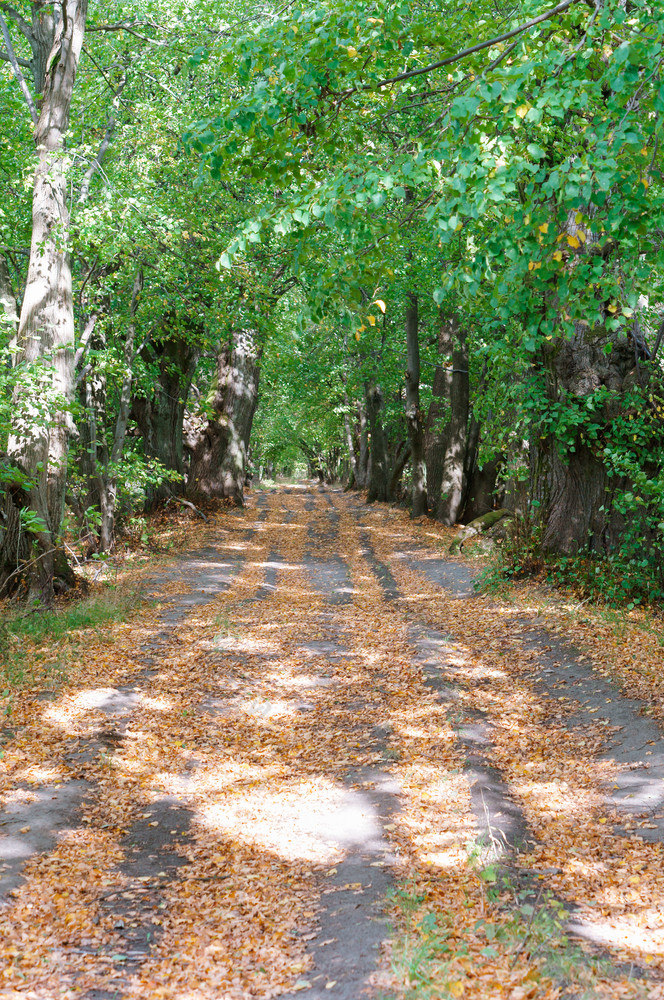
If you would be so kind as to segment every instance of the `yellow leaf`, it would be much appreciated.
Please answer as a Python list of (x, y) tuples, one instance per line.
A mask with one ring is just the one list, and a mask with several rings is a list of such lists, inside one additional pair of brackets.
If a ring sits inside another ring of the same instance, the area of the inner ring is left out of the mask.
[(641, 178), (641, 182), (644, 186), (647, 190), (649, 186), (649, 181), (646, 177), (642, 177), (644, 178)]
[(577, 225), (581, 223), (583, 219), (583, 215), (581, 212), (577, 212), (575, 216), (575, 221)]
[(521, 119), (525, 118), (525, 117), (528, 112), (530, 105), (526, 104), (523, 104), (516, 108), (516, 115)]
[(376, 325), (376, 317), (373, 315), (369, 315), (367, 318), (369, 323), (372, 327)]
[(562, 253), (559, 249), (553, 253), (553, 259), (559, 262), (562, 261), (563, 257)]
[(462, 981), (458, 981), (449, 985), (449, 990), (453, 997), (460, 997), (464, 995), (465, 989), (465, 985)]
[(355, 47), (351, 46), (349, 46), (347, 50), (348, 51), (348, 55), (352, 58), (356, 58), (358, 54), (358, 53)]
[(575, 236), (567, 236), (567, 241), (570, 247), (575, 249), (579, 247), (580, 243), (579, 239)]
[(607, 306), (607, 311), (613, 314), (617, 312), (618, 306), (614, 303), (612, 303)]
[(384, 301), (380, 299), (376, 300), (375, 300), (374, 304), (377, 305), (381, 312), (381, 313), (385, 314), (386, 310), (386, 305)]
[(541, 268), (541, 262), (536, 262), (530, 261), (528, 265), (528, 270), (531, 271), (537, 270)]
[(361, 338), (359, 332), (356, 332), (355, 335), (355, 340), (359, 342)]
[(539, 226), (539, 232), (546, 234), (548, 233), (549, 223), (545, 223)]

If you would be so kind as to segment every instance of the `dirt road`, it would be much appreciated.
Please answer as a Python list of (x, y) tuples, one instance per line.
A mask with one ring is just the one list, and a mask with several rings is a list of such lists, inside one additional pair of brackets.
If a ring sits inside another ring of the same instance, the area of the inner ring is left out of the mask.
[(127, 626), (116, 661), (89, 644), (85, 684), (65, 685), (54, 699), (35, 693), (3, 745), (0, 829), (0, 996), (228, 1000), (239, 998), (484, 997), (663, 996), (664, 950), (664, 744), (658, 728), (567, 645), (521, 614), (474, 595), (470, 571), (430, 548), (426, 530), (383, 508), (372, 509), (337, 490), (304, 485), (253, 496), (246, 513), (222, 516), (204, 550), (184, 554), (146, 588), (158, 600)]

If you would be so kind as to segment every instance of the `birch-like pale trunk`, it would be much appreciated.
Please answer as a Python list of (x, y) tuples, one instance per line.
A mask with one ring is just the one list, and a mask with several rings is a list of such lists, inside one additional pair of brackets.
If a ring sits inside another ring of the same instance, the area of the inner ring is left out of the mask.
[(464, 472), (467, 444), (469, 409), (469, 364), (467, 335), (458, 318), (454, 316), (455, 346), (452, 357), (453, 365), (450, 402), (451, 410), (439, 501), (437, 511), (437, 517), (444, 525), (451, 526), (457, 523), (461, 515), (464, 493)]
[(42, 527), (37, 533), (38, 557), (31, 565), (30, 595), (47, 603), (52, 599), (58, 546), (64, 510), (71, 419), (69, 408), (74, 396), (74, 357), (75, 335), (69, 250), (69, 212), (67, 200), (67, 160), (64, 145), (87, 16), (88, 0), (65, 0), (54, 34), (44, 78), (40, 115), (34, 132), (38, 160), (33, 185), (31, 253), (18, 333), (19, 360), (33, 373), (42, 365), (43, 383), (31, 389), (29, 383), (17, 390), (8, 454), (32, 484), (26, 488), (29, 509), (40, 519)]

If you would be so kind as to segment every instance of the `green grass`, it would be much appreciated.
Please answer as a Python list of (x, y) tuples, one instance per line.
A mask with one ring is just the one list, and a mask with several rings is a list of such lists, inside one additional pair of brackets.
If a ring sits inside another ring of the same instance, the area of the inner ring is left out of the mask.
[(0, 692), (7, 698), (13, 692), (35, 683), (38, 675), (48, 680), (50, 685), (57, 685), (66, 675), (68, 663), (75, 657), (91, 631), (106, 625), (125, 620), (140, 604), (142, 600), (133, 592), (109, 587), (102, 591), (53, 609), (43, 610), (5, 610), (0, 613)]
[(402, 1000), (438, 1000), (472, 996), (472, 978), (465, 979), (464, 967), (476, 969), (482, 965), (510, 970), (520, 961), (531, 967), (529, 982), (536, 987), (535, 997), (552, 983), (561, 988), (561, 995), (586, 1000), (596, 996), (598, 980), (610, 978), (611, 969), (607, 962), (590, 954), (566, 935), (567, 915), (561, 903), (549, 893), (541, 893), (535, 900), (531, 893), (516, 892), (503, 873), (495, 882), (488, 868), (487, 913), (481, 920), (470, 919), (461, 912), (452, 913), (427, 905), (426, 897), (416, 893), (412, 886), (406, 885), (391, 895), (399, 913), (396, 923), (399, 928), (392, 953), (393, 968), (401, 985)]

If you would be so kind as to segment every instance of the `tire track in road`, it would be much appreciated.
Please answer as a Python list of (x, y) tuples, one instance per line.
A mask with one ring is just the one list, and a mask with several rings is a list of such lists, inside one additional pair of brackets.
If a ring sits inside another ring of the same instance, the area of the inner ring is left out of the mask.
[[(410, 638), (427, 679), (461, 720), (454, 727), (466, 754), (465, 772), (472, 785), (473, 807), (478, 825), (491, 849), (487, 857), (502, 856), (512, 888), (540, 896), (544, 886), (561, 900), (569, 914), (567, 932), (591, 944), (597, 953), (612, 964), (616, 984), (628, 974), (640, 976), (645, 986), (664, 974), (641, 960), (644, 933), (617, 916), (611, 921), (602, 917), (603, 906), (590, 895), (579, 902), (569, 898), (561, 872), (587, 853), (587, 828), (578, 824), (555, 868), (537, 859), (550, 857), (546, 823), (532, 827), (533, 801), (522, 794), (529, 781), (515, 781), (505, 748), (498, 750), (496, 725), (509, 725), (509, 706), (505, 700), (511, 663), (495, 664), (496, 630), (490, 636), (492, 647), (484, 664), (481, 640), (475, 634), (472, 654), (465, 642), (455, 641), (453, 630), (434, 628), (436, 612), (435, 591), (447, 601), (448, 621), (459, 622), (459, 609), (466, 603), (470, 622), (475, 614), (472, 572), (464, 565), (432, 555), (400, 525), (394, 532), (382, 524), (375, 536), (380, 540), (377, 553), (371, 543), (368, 512), (354, 504), (349, 507), (371, 564), (387, 600), (395, 602), (411, 619)], [(641, 882), (643, 865), (637, 859), (639, 842), (648, 841), (661, 845), (664, 838), (664, 743), (660, 727), (643, 715), (645, 705), (622, 695), (616, 686), (598, 674), (570, 643), (555, 637), (525, 615), (517, 613), (505, 622), (505, 653), (525, 660), (515, 677), (514, 694), (521, 688), (536, 704), (548, 706), (549, 718), (541, 715), (540, 732), (555, 742), (565, 735), (597, 774), (585, 793), (596, 830), (598, 814), (607, 861), (636, 865), (632, 882)], [(650, 873), (655, 901), (664, 887), (656, 875), (657, 863)], [(547, 779), (567, 789), (565, 778), (554, 770)], [(534, 772), (546, 782), (546, 759)], [(658, 942), (651, 938), (649, 961), (657, 954)], [(487, 602), (475, 604), (479, 615), (487, 614)], [(426, 604), (430, 593), (433, 612)], [(419, 602), (411, 597), (419, 591)]]

